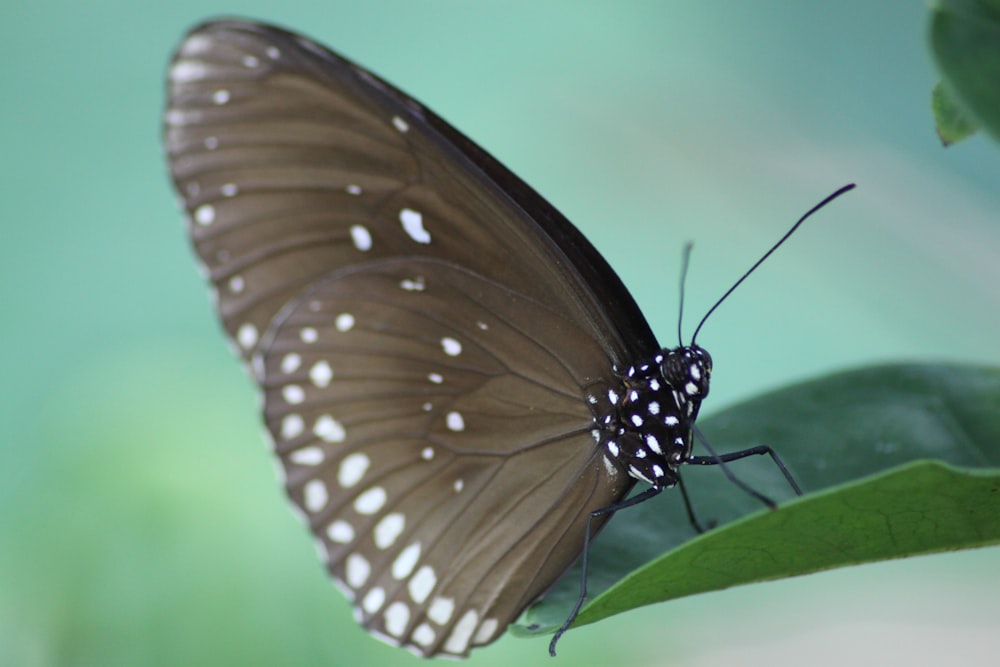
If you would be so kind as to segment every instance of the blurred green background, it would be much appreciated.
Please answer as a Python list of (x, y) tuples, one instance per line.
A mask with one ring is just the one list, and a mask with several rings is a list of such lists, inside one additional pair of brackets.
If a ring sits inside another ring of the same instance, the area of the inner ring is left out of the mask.
[[(715, 358), (713, 394), (706, 411), (816, 373), (887, 360), (1000, 361), (1000, 147), (979, 136), (945, 151), (936, 139), (927, 100), (936, 76), (925, 45), (926, 5), (914, 1), (772, 2), (340, 2), (10, 2), (4, 4), (0, 26), (0, 208), (5, 234), (0, 249), (0, 374), (0, 665), (417, 665), (419, 659), (371, 639), (354, 624), (348, 604), (326, 579), (304, 529), (287, 510), (262, 438), (254, 389), (224, 344), (188, 246), (167, 180), (159, 140), (165, 69), (171, 50), (190, 24), (226, 12), (278, 22), (327, 43), (422, 99), (535, 186), (581, 228), (620, 273), (665, 344), (675, 340), (678, 260), (684, 240), (697, 241), (688, 284), (688, 329), (720, 293), (805, 210), (845, 181), (860, 187), (813, 220), (712, 318), (699, 340)], [(565, 636), (558, 665), (995, 665), (1000, 609), (1000, 549), (990, 549), (879, 564), (696, 597), (633, 612)], [(470, 658), (469, 665), (551, 665), (545, 641), (506, 638)]]

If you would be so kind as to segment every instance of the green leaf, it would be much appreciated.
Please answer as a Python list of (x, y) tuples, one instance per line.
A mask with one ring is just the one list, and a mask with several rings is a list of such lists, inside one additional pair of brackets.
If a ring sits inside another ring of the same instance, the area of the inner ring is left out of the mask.
[[(861, 563), (1000, 543), (1000, 369), (950, 365), (887, 365), (845, 372), (787, 387), (733, 407), (700, 422), (702, 430), (719, 451), (732, 451), (761, 444), (773, 445), (808, 495), (795, 499), (786, 482), (767, 457), (730, 464), (740, 479), (780, 502), (779, 510), (769, 510), (727, 481), (716, 467), (692, 467), (682, 470), (701, 522), (716, 522), (719, 527), (698, 536), (688, 524), (680, 497), (667, 495), (618, 513), (591, 548), (590, 600), (577, 619), (578, 626), (640, 606), (697, 593)], [(513, 631), (518, 635), (551, 632), (565, 619), (578, 593), (580, 571), (574, 566), (544, 599), (526, 612)]]
[(932, 94), (932, 109), (935, 119), (937, 133), (943, 145), (948, 146), (970, 136), (978, 130), (978, 125), (968, 115), (960, 103), (956, 101), (942, 81), (934, 86)]
[[(929, 34), (931, 50), (949, 94), (965, 112), (996, 139), (1000, 139), (1000, 0), (938, 0), (938, 4), (932, 9)], [(937, 116), (939, 131), (943, 124), (941, 117)], [(942, 133), (942, 140), (947, 141)]]

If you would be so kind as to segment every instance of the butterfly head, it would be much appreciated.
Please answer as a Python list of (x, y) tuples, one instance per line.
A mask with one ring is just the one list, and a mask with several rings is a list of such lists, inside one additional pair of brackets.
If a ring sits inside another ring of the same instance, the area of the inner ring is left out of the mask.
[(686, 401), (699, 403), (708, 395), (712, 365), (712, 358), (706, 350), (696, 345), (689, 345), (663, 351), (660, 364), (661, 374), (668, 385), (681, 394)]

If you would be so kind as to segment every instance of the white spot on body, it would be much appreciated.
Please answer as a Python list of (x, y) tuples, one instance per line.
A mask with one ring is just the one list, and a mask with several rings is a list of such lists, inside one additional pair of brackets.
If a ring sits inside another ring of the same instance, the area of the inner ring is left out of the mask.
[(392, 122), (398, 131), (405, 133), (409, 130), (409, 125), (405, 120), (398, 116), (393, 116)]
[(643, 425), (644, 421), (641, 416), (637, 414), (633, 414), (630, 419), (634, 426), (639, 427)]
[(698, 394), (698, 388), (696, 384), (689, 382), (684, 387), (686, 393), (690, 396), (694, 396)]
[(652, 452), (658, 455), (662, 455), (663, 453), (658, 440), (653, 434), (647, 434), (645, 437), (646, 444)]
[(370, 232), (364, 226), (355, 224), (350, 227), (350, 233), (354, 244), (357, 249), (363, 251), (369, 251), (372, 246), (372, 238)]
[(305, 508), (311, 513), (315, 513), (321, 510), (326, 506), (329, 497), (326, 486), (322, 480), (316, 479), (312, 479), (303, 487), (303, 500)]
[(308, 344), (315, 343), (318, 339), (318, 333), (315, 328), (311, 327), (305, 327), (300, 330), (300, 339), (304, 342)]
[(315, 466), (321, 464), (325, 459), (325, 455), (322, 448), (311, 446), (293, 451), (289, 456), (289, 460), (298, 465)]
[(400, 210), (399, 218), (404, 230), (411, 239), (416, 242), (422, 244), (429, 244), (431, 241), (431, 236), (423, 226), (422, 215), (420, 212), (407, 208)]
[(651, 401), (648, 405), (648, 411), (650, 415), (656, 415), (660, 413), (660, 404), (655, 401)]
[(697, 381), (701, 378), (701, 373), (699, 368), (697, 364), (692, 364), (689, 368), (689, 374), (691, 378)]
[(328, 527), (326, 533), (330, 540), (337, 543), (345, 544), (351, 542), (354, 538), (355, 533), (353, 528), (350, 524), (343, 520), (338, 519), (332, 522)]
[(660, 382), (656, 379), (654, 378), (649, 381), (649, 385), (650, 389), (654, 391), (658, 391), (661, 387)]
[(450, 598), (436, 597), (431, 603), (427, 611), (427, 616), (430, 620), (439, 625), (446, 625), (450, 620), (454, 611), (454, 600)]
[(400, 601), (396, 601), (389, 605), (384, 614), (385, 624), (386, 631), (391, 635), (397, 637), (401, 637), (405, 630), (410, 618), (410, 612), (406, 604)]
[(392, 545), (405, 528), (405, 518), (403, 514), (395, 512), (386, 515), (375, 525), (373, 538), (377, 547), (384, 550)]
[(478, 625), (479, 617), (477, 611), (469, 609), (456, 624), (444, 645), (444, 651), (457, 654), (463, 653), (468, 647), (473, 634)]
[(408, 583), (408, 589), (411, 597), (416, 604), (422, 604), (430, 595), (437, 583), (437, 577), (432, 567), (425, 565), (418, 569)]
[(652, 471), (654, 475), (658, 478), (662, 478), (664, 476), (664, 472), (661, 466), (654, 464), (652, 467)]
[(421, 551), (421, 546), (419, 542), (415, 542), (404, 549), (394, 561), (391, 567), (392, 574), (395, 579), (400, 580), (407, 578), (412, 572), (418, 561)]
[(281, 438), (288, 440), (298, 437), (304, 431), (304, 423), (302, 417), (298, 414), (292, 413), (285, 416), (282, 421), (281, 428)]
[(309, 376), (312, 382), (316, 387), (321, 388), (328, 386), (334, 374), (332, 369), (326, 360), (319, 360), (311, 368), (309, 372)]
[(342, 460), (338, 470), (338, 482), (343, 489), (351, 488), (359, 482), (367, 471), (371, 462), (368, 456), (362, 453), (355, 452), (349, 455)]
[(616, 442), (610, 440), (607, 444), (607, 449), (614, 457), (618, 457), (620, 453), (620, 450)]
[(354, 502), (354, 508), (359, 514), (370, 515), (379, 511), (385, 504), (387, 497), (384, 488), (376, 486), (368, 489), (357, 497)]
[(194, 213), (195, 221), (199, 224), (205, 226), (212, 224), (215, 220), (215, 207), (209, 204), (203, 204), (196, 209)]
[(607, 393), (608, 400), (613, 404), (617, 404), (619, 397), (617, 393), (613, 389), (609, 389)]
[(672, 415), (666, 415), (663, 420), (663, 423), (667, 426), (675, 426), (679, 424), (679, 420), (676, 416)]
[(338, 331), (342, 332), (346, 332), (353, 328), (355, 323), (355, 319), (353, 315), (349, 313), (342, 313), (335, 319), (335, 325)]
[(343, 442), (346, 434), (343, 425), (329, 415), (324, 414), (319, 417), (315, 423), (313, 429), (314, 434), (324, 440), (332, 443)]
[(245, 323), (240, 326), (237, 332), (237, 339), (241, 347), (246, 350), (251, 349), (256, 343), (258, 339), (258, 332), (256, 327), (250, 323)]
[(449, 412), (446, 417), (446, 421), (448, 429), (454, 432), (459, 432), (464, 430), (465, 426), (463, 416), (458, 412)]
[(357, 553), (352, 553), (346, 558), (345, 569), (345, 575), (346, 583), (353, 588), (357, 589), (363, 586), (367, 580), (371, 572), (371, 567), (369, 562), (361, 555)]
[(285, 401), (289, 404), (295, 405), (303, 402), (305, 398), (305, 393), (301, 386), (291, 384), (283, 386), (282, 390), (282, 395)]
[(462, 350), (462, 346), (459, 341), (451, 337), (446, 336), (441, 339), (442, 348), (447, 355), (452, 356), (458, 356)]

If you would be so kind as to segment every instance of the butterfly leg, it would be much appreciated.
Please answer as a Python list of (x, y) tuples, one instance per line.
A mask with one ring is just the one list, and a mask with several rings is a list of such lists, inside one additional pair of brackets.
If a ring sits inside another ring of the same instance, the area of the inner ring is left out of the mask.
[(606, 514), (610, 514), (646, 501), (662, 492), (664, 487), (652, 486), (644, 491), (623, 501), (592, 511), (588, 518), (585, 533), (581, 564), (582, 570), (579, 596), (572, 610), (562, 625), (556, 632), (550, 642), (549, 651), (551, 657), (556, 657), (556, 644), (565, 631), (572, 625), (586, 599), (589, 562), (589, 552), (593, 520)]
[(753, 489), (735, 476), (726, 464), (730, 462), (757, 455), (769, 455), (797, 496), (803, 495), (801, 489), (781, 459), (771, 447), (763, 445), (721, 455), (717, 454), (707, 439), (698, 428), (694, 426), (693, 433), (709, 453), (709, 456), (690, 456), (684, 463), (699, 465), (718, 465), (727, 478), (734, 484), (772, 509), (776, 508), (776, 502)]

